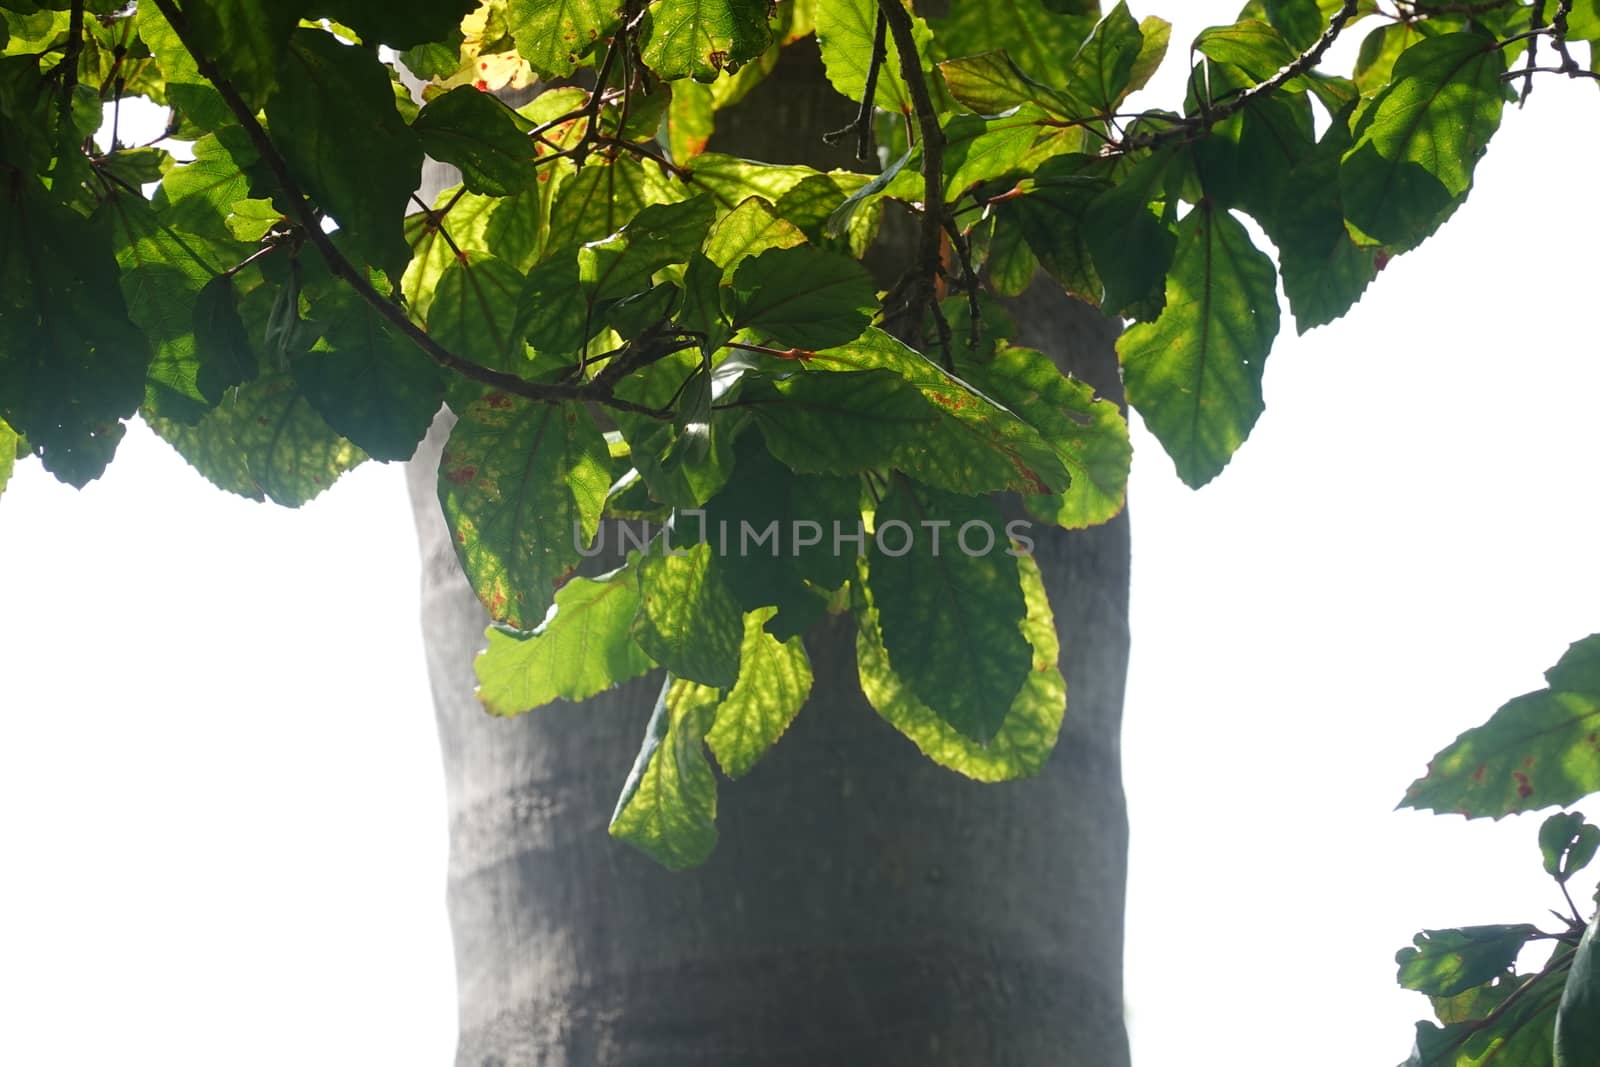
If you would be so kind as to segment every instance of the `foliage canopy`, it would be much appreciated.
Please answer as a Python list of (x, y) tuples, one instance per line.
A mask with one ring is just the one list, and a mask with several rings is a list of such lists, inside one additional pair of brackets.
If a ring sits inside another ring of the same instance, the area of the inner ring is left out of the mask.
[[(1187, 97), (1167, 108), (1128, 105), (1167, 56), (1170, 25), (1089, 0), (967, 0), (927, 19), (896, 0), (409, 0), (5, 0), (0, 37), (0, 484), (26, 455), (75, 486), (101, 475), (136, 412), (216, 486), (291, 507), (312, 499), (358, 463), (408, 458), (443, 404), (457, 417), (439, 470), (439, 495), (465, 571), (495, 623), (477, 666), (484, 706), (499, 715), (587, 697), (660, 666), (668, 676), (612, 830), (674, 868), (701, 862), (715, 844), (716, 772), (747, 774), (800, 710), (812, 682), (802, 636), (827, 614), (854, 616), (861, 687), (879, 713), (941, 765), (986, 781), (1034, 774), (1053, 747), (1067, 699), (1049, 607), (1021, 518), (1078, 529), (1119, 514), (1131, 455), (1123, 411), (1039, 353), (1013, 344), (1003, 304), (1040, 276), (1130, 325), (1117, 344), (1128, 396), (1193, 487), (1221, 472), (1263, 411), (1262, 369), (1287, 312), (1302, 332), (1343, 316), (1392, 257), (1418, 246), (1461, 205), (1505, 108), (1544, 74), (1600, 79), (1573, 54), (1600, 37), (1596, 0), (1257, 0), (1192, 42)], [(1551, 670), (1551, 691), (1522, 698), (1443, 753), (1407, 803), (1481, 816), (1576, 799), (1599, 788), (1592, 637)], [(856, 122), (827, 136), (858, 147), (858, 171), (767, 164), (707, 150), (720, 113), (739, 104), (789, 46), (814, 39), (833, 88), (860, 106)], [(1522, 926), (1428, 937), (1403, 964), (1402, 981), (1451, 1001), (1452, 1025), (1488, 1018)], [(860, 262), (894, 215), (915, 219), (900, 276), (878, 280)], [(138, 96), (170, 109), (164, 137), (138, 146), (120, 140), (120, 104)], [(457, 166), (462, 182), (428, 205), (414, 196), (425, 157)], [(577, 574), (607, 538), (635, 538), (619, 569)], [(1323, 69), (1336, 38), (1364, 33), (1353, 70)], [(1590, 831), (1573, 827), (1572, 863), (1594, 854)], [(489, 90), (541, 88), (516, 109)]]

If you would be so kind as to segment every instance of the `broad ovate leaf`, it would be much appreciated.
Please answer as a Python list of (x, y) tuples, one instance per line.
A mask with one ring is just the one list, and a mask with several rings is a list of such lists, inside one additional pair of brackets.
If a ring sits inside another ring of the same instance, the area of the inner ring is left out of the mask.
[(540, 404), (493, 390), (462, 412), (444, 448), (438, 475), (439, 498), (465, 573), (492, 618), (517, 629), (531, 630), (542, 621), (557, 590), (568, 578), (597, 530), (610, 480), (608, 446), (586, 409), (578, 404)]
[(1279, 326), (1275, 271), (1271, 259), (1255, 248), (1242, 224), (1229, 213), (1202, 203), (1179, 223), (1177, 251), (1167, 280), (1165, 309), (1154, 322), (1135, 324), (1117, 341), (1130, 401), (1173, 459), (1181, 478), (1192, 487), (1202, 486), (1218, 474), (1245, 439), (1263, 409), (1261, 383), (1264, 364)]
[(921, 701), (892, 668), (883, 642), (876, 608), (868, 596), (858, 608), (857, 663), (862, 691), (881, 716), (914, 743), (930, 760), (980, 782), (999, 782), (1036, 775), (1054, 749), (1066, 708), (1067, 685), (1058, 667), (1059, 643), (1038, 566), (1030, 557), (1020, 557), (1017, 563), (1027, 612), (1020, 629), (1033, 650), (1032, 668), (993, 736), (986, 744), (972, 740)]

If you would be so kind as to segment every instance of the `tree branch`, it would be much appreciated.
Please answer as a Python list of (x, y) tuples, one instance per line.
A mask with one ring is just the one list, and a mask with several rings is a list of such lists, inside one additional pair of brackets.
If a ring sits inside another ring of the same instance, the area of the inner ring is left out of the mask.
[(1334, 13), (1322, 35), (1304, 52), (1266, 81), (1253, 86), (1216, 107), (1207, 107), (1202, 115), (1190, 117), (1170, 128), (1141, 135), (1126, 141), (1117, 149), (1121, 153), (1153, 147), (1169, 142), (1188, 139), (1205, 132), (1212, 126), (1238, 113), (1254, 101), (1269, 94), (1315, 67), (1339, 36), (1346, 24), (1357, 12), (1358, 0), (1344, 0), (1340, 9)]

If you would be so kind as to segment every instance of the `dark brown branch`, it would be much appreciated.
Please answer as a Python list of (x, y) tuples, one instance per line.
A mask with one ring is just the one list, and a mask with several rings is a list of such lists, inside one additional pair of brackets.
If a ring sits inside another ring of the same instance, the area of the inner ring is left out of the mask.
[(197, 65), (198, 70), (215, 87), (286, 195), (307, 239), (314, 245), (333, 275), (346, 284), (373, 309), (440, 366), (464, 378), (530, 400), (550, 403), (568, 400), (591, 400), (627, 411), (640, 407), (609, 395), (610, 383), (602, 387), (590, 382), (537, 383), (472, 362), (445, 348), (410, 319), (401, 306), (379, 293), (360, 270), (343, 255), (321, 227), (318, 215), (292, 176), (287, 163), (238, 91), (196, 43), (185, 17), (171, 0), (153, 0)]
[(1152, 147), (1169, 142), (1190, 139), (1207, 131), (1214, 125), (1241, 111), (1254, 101), (1269, 94), (1315, 67), (1339, 36), (1347, 22), (1356, 14), (1359, 0), (1344, 0), (1339, 10), (1334, 13), (1322, 35), (1308, 49), (1266, 81), (1260, 83), (1214, 107), (1207, 107), (1202, 115), (1189, 118), (1168, 129), (1141, 135), (1125, 142), (1120, 147), (1121, 153)]
[(61, 62), (62, 77), (60, 110), (63, 124), (70, 128), (73, 96), (78, 83), (79, 73), (78, 68), (83, 41), (85, 0), (73, 0), (70, 10), (68, 35)]

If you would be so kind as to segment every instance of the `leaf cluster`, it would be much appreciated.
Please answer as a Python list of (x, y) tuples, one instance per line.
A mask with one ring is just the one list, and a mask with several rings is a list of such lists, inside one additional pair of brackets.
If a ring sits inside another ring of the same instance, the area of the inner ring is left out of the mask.
[[(306, 502), (360, 462), (407, 459), (443, 406), (454, 418), (438, 474), (439, 495), (464, 571), (495, 622), (477, 666), (485, 706), (500, 715), (587, 697), (661, 667), (667, 679), (612, 830), (673, 867), (700, 862), (714, 843), (716, 773), (745, 774), (799, 713), (811, 684), (803, 636), (829, 615), (854, 620), (861, 688), (878, 712), (937, 762), (984, 781), (1036, 773), (1052, 747), (1066, 706), (1053, 623), (1022, 516), (1072, 529), (1110, 521), (1122, 508), (1130, 452), (1124, 411), (1037, 352), (1011, 344), (998, 302), (1046, 277), (1131, 326), (1117, 343), (1131, 403), (1194, 486), (1218, 474), (1260, 416), (1262, 367), (1280, 327), (1279, 282), (1302, 331), (1343, 315), (1390, 257), (1415, 247), (1460, 205), (1512, 89), (1508, 64), (1543, 40), (1572, 77), (1571, 45), (1598, 36), (1592, 3), (1440, 5), (1261, 0), (1194, 41), (1187, 99), (1177, 109), (1130, 108), (1168, 50), (1168, 23), (1080, 1), (965, 2), (930, 20), (895, 0), (454, 0), (382, 4), (352, 0), (5, 0), (0, 17), (0, 482), (21, 455), (79, 486), (101, 474), (135, 413), (222, 489), (292, 507)], [(783, 47), (814, 38), (832, 87), (859, 104), (860, 171), (762, 163), (711, 151), (718, 120), (772, 70)], [(917, 215), (918, 242), (897, 279), (876, 279), (862, 264), (890, 210)], [(167, 129), (149, 144), (125, 144), (119, 116), (140, 98), (166, 109)], [(1329, 44), (1360, 22), (1372, 28), (1348, 77), (1320, 69)], [(427, 158), (457, 167), (462, 181), (426, 204), (415, 196)]]

